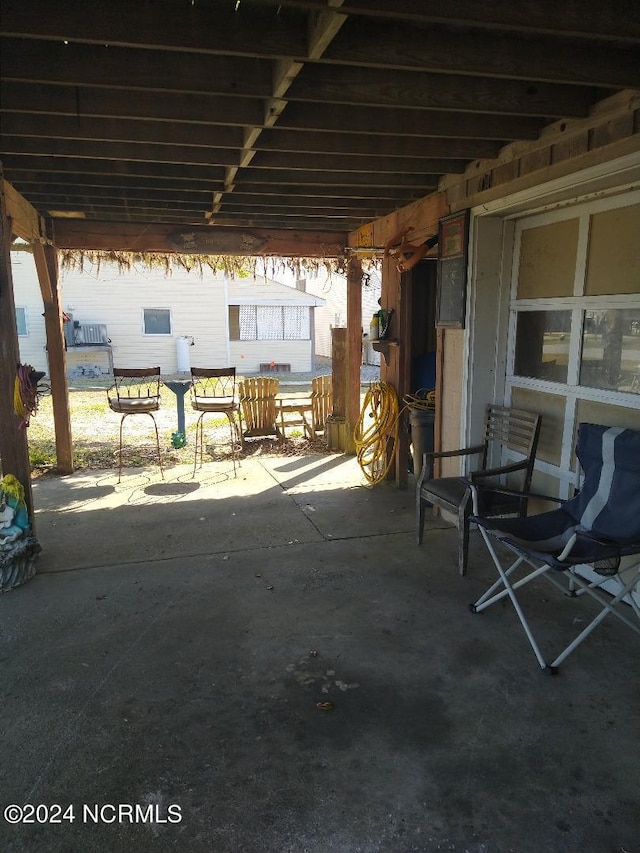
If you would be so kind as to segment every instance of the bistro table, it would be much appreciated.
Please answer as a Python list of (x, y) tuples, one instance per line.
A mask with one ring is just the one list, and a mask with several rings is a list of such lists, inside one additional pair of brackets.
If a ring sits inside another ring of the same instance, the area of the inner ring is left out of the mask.
[(184, 400), (185, 396), (192, 384), (192, 380), (190, 376), (181, 376), (171, 375), (169, 376), (162, 376), (161, 380), (165, 386), (169, 388), (176, 396), (177, 419), (178, 425), (178, 433), (182, 434), (186, 439), (185, 414), (185, 409)]

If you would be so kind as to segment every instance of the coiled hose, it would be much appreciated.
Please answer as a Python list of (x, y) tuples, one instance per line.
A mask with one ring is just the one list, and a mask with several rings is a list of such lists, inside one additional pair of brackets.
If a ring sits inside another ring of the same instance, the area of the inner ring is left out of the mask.
[(376, 485), (385, 479), (395, 458), (395, 449), (398, 437), (398, 427), (400, 416), (406, 409), (421, 409), (434, 411), (435, 407), (435, 391), (419, 391), (414, 395), (405, 395), (404, 400), (405, 404), (400, 411), (395, 388), (385, 382), (372, 384), (365, 396), (359, 418), (354, 431), (354, 439), (357, 459), (367, 481), (372, 485)]
[(37, 411), (38, 403), (38, 393), (37, 384), (38, 378), (45, 374), (36, 372), (32, 366), (20, 364), (18, 366), (14, 384), (14, 409), (20, 420), (19, 428), (23, 428), (29, 425), (30, 417)]

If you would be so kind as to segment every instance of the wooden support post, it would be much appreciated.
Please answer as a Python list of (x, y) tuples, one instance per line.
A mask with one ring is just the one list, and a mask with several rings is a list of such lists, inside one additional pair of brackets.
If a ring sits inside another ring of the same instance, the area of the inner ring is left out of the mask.
[(360, 415), (361, 379), (362, 349), (362, 261), (357, 257), (353, 256), (349, 258), (347, 278), (347, 362), (346, 415), (347, 443), (346, 452), (355, 453), (354, 431)]
[[(438, 451), (442, 450), (442, 425), (443, 381), (444, 359), (444, 346), (445, 328), (437, 328), (436, 371), (435, 407), (436, 415), (434, 425), (434, 450)], [(434, 477), (441, 477), (441, 459), (434, 459)]]
[(20, 420), (14, 411), (14, 389), (17, 366), (20, 360), (17, 333), (10, 254), (11, 238), (11, 222), (6, 212), (4, 186), (0, 168), (0, 460), (3, 476), (10, 474), (14, 475), (24, 487), (26, 503), (32, 532), (34, 528), (33, 499), (32, 493), (31, 477), (26, 428), (19, 428)]
[(43, 299), (49, 371), (51, 383), (56, 447), (57, 470), (63, 474), (73, 473), (73, 456), (65, 348), (56, 251), (52, 246), (34, 243), (34, 258)]
[[(401, 275), (398, 291), (397, 324), (396, 326), (399, 343), (397, 350), (397, 383), (396, 388), (399, 400), (399, 409), (403, 409), (403, 401), (406, 394), (411, 391), (412, 313), (412, 299), (414, 279), (414, 270)], [(405, 411), (400, 417), (398, 425), (398, 437), (396, 445), (395, 466), (395, 479), (397, 487), (406, 489), (408, 484), (409, 436), (407, 429), (407, 421), (408, 415)]]
[(346, 415), (347, 345), (347, 328), (333, 328), (331, 332), (332, 338), (332, 375), (333, 405), (332, 412), (327, 420), (325, 435), (329, 449), (346, 452)]

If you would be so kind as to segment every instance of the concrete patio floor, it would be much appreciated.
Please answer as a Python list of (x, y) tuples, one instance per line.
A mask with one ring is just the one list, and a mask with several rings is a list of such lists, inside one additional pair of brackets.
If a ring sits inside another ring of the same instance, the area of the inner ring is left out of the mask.
[[(637, 636), (610, 618), (567, 660), (557, 678), (542, 674), (508, 603), (474, 616), (467, 607), (494, 578), (494, 571), (473, 533), (469, 576), (460, 578), (456, 566), (456, 530), (431, 519), (422, 548), (414, 543), (414, 493), (384, 486), (368, 489), (353, 457), (248, 457), (233, 478), (230, 461), (207, 463), (192, 481), (190, 469), (173, 468), (161, 482), (157, 470), (127, 471), (120, 484), (111, 470), (34, 481), (37, 533), (43, 549), (35, 579), (0, 598), (2, 707), (1, 800), (5, 804), (59, 804), (58, 823), (15, 825), (0, 820), (1, 851), (205, 851), (213, 853), (407, 853), (414, 851), (632, 853), (640, 852), (640, 657)], [(559, 649), (593, 610), (592, 602), (566, 600), (546, 583), (529, 587), (525, 601), (544, 648)]]

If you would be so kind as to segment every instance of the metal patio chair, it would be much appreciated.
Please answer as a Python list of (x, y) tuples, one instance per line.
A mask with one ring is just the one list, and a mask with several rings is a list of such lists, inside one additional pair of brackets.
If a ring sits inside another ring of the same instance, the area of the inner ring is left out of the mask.
[(119, 460), (118, 483), (121, 479), (123, 440), (123, 428), (125, 419), (131, 415), (148, 415), (154, 423), (158, 460), (162, 479), (164, 477), (157, 424), (153, 413), (160, 409), (160, 367), (150, 367), (148, 368), (113, 368), (114, 383), (107, 391), (108, 404), (111, 410), (122, 415), (119, 434)]
[[(482, 487), (471, 483), (474, 505), (473, 520), (478, 526), (499, 574), (498, 580), (470, 607), (477, 614), (506, 597), (510, 599), (541, 668), (554, 673), (567, 656), (579, 646), (611, 612), (640, 635), (640, 609), (632, 591), (640, 579), (640, 431), (583, 423), (579, 427), (576, 452), (584, 478), (579, 494), (566, 502), (546, 496), (537, 496), (563, 504), (560, 508), (527, 518), (509, 519), (488, 519), (477, 513)], [(588, 625), (547, 665), (520, 602), (522, 587), (541, 576), (573, 598), (586, 594), (595, 600), (601, 608)], [(589, 581), (579, 573), (578, 566), (591, 565), (596, 573), (597, 580)], [(495, 551), (494, 539), (506, 546), (506, 558)], [(613, 591), (611, 595), (600, 588), (612, 579)], [(637, 558), (621, 568), (621, 559), (628, 556)], [(529, 573), (519, 578), (521, 566)], [(505, 568), (502, 559), (514, 561)]]
[[(527, 493), (530, 487), (539, 435), (541, 419), (539, 415), (517, 409), (490, 404), (486, 410), (482, 444), (456, 450), (425, 453), (416, 491), (417, 542), (422, 545), (426, 506), (436, 506), (452, 514), (459, 532), (459, 571), (461, 575), (466, 574), (468, 559), (468, 549), (471, 508), (471, 495), (467, 478), (459, 477), (432, 478), (432, 463), (434, 459), (473, 455), (480, 457), (478, 467), (468, 477), (475, 482), (500, 485), (500, 478), (517, 474), (521, 477), (519, 494), (506, 494), (502, 491), (482, 490), (482, 515), (493, 516), (515, 514), (525, 517), (527, 509)], [(522, 456), (520, 460), (501, 467), (486, 469), (491, 447), (497, 450), (507, 448)]]
[(216, 368), (191, 367), (192, 384), (190, 391), (191, 407), (200, 413), (196, 425), (196, 435), (193, 476), (195, 476), (199, 453), (201, 466), (203, 461), (204, 443), (204, 432), (203, 421), (206, 414), (225, 415), (229, 424), (234, 476), (236, 475), (237, 444), (243, 445), (242, 433), (239, 425), (240, 411), (236, 396), (236, 367)]

